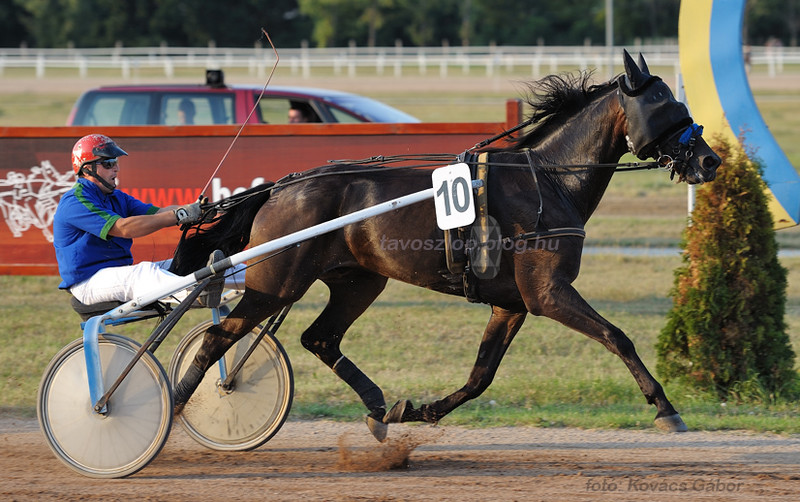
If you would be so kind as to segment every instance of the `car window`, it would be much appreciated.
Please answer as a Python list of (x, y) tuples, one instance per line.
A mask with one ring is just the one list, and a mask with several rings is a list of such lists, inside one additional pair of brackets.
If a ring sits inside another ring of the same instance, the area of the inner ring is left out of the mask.
[(161, 124), (168, 125), (198, 125), (233, 124), (233, 95), (220, 93), (210, 94), (193, 93), (179, 94), (163, 94), (161, 109)]
[(258, 107), (258, 112), (261, 120), (261, 122), (271, 124), (288, 124), (288, 114), (290, 106), (289, 100), (285, 98), (274, 98), (265, 96), (261, 98)]
[[(366, 97), (354, 95), (346, 95), (342, 96), (331, 96), (329, 100), (342, 108), (364, 117), (367, 121), (376, 122), (401, 123), (407, 123), (420, 122), (416, 118), (381, 102)], [(335, 107), (331, 107), (332, 112)]]
[(148, 124), (148, 114), (151, 98), (149, 94), (141, 93), (98, 93), (87, 97), (87, 104), (84, 108), (84, 113), (75, 119), (75, 125), (100, 125), (104, 126)]
[(341, 109), (331, 106), (330, 105), (328, 109), (338, 123), (357, 123), (364, 122), (360, 119), (352, 115)]
[[(318, 123), (322, 121), (315, 105), (319, 104), (307, 99), (295, 97), (290, 98), (279, 96), (263, 96), (260, 101), (257, 108), (256, 113), (259, 122), (273, 124), (289, 124), (290, 110), (294, 110), (294, 114), (303, 118), (299, 122)], [(254, 94), (254, 100), (258, 100), (259, 93)]]

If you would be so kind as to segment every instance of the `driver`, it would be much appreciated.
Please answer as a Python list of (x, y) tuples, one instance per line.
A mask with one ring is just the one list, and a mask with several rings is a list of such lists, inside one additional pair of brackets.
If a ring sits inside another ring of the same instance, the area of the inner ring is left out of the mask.
[(54, 216), (53, 231), (56, 256), (62, 281), (59, 288), (68, 290), (80, 303), (89, 304), (112, 301), (126, 302), (158, 287), (176, 276), (167, 270), (170, 261), (133, 263), (131, 248), (134, 238), (142, 237), (171, 226), (195, 223), (201, 219), (200, 202), (179, 206), (175, 205), (162, 208), (141, 201), (116, 189), (119, 168), (119, 157), (128, 155), (110, 138), (100, 134), (91, 134), (79, 139), (72, 149), (72, 165), (77, 178), (75, 185), (61, 198)]

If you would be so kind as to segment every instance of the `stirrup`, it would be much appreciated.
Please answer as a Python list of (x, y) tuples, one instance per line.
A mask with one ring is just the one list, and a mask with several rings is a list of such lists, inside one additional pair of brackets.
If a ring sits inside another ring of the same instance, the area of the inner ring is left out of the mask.
[[(220, 274), (213, 276), (208, 285), (198, 298), (198, 302), (203, 306), (209, 308), (218, 308), (221, 302), (221, 297), (225, 283), (224, 273), (220, 273)], [(207, 265), (209, 266), (216, 262), (220, 261), (226, 257), (221, 250), (214, 250), (210, 256)]]

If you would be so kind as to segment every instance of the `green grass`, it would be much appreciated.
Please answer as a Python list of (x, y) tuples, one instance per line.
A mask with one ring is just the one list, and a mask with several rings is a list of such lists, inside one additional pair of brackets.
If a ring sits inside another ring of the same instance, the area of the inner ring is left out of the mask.
[[(623, 363), (599, 344), (548, 319), (529, 317), (509, 350), (491, 387), (480, 397), (453, 412), (442, 423), (472, 426), (516, 425), (633, 428), (651, 428), (655, 410), (647, 404)], [(391, 281), (387, 290), (347, 334), (342, 345), (344, 352), (384, 389), (388, 403), (407, 398), (417, 404), (437, 399), (461, 387), (469, 374), (489, 312), (488, 307)], [(0, 277), (0, 287), (5, 293), (0, 300), (0, 342), (5, 349), (0, 354), (0, 409), (10, 414), (32, 416), (38, 383), (47, 363), (60, 348), (80, 336), (77, 316), (69, 309), (66, 294), (56, 291), (57, 279), (48, 277)], [(639, 258), (586, 255), (576, 286), (599, 312), (624, 330), (633, 340), (642, 359), (652, 371), (655, 367), (655, 343), (670, 305), (668, 294), (679, 258)], [(328, 295), (323, 285), (317, 283), (293, 309), (278, 335), (292, 362), (296, 388), (292, 417), (358, 420), (365, 412), (356, 395), (299, 344), (300, 335), (324, 307)], [(800, 434), (800, 413), (794, 403), (721, 404), (710, 396), (697, 395), (674, 385), (666, 385), (667, 394), (692, 429), (742, 429)], [(794, 347), (800, 344), (800, 259), (783, 259), (791, 273), (787, 317)], [(181, 335), (202, 319), (203, 312), (192, 311), (156, 353), (165, 365)], [(148, 321), (112, 330), (143, 341), (152, 325)]]
[(42, 94), (30, 92), (17, 92), (19, 93), (2, 94), (3, 98), (0, 104), (0, 127), (14, 127), (65, 126), (72, 105), (79, 95), (71, 93), (64, 93)]
[(796, 137), (797, 132), (800, 127), (800, 92), (767, 92), (756, 94), (756, 102), (763, 118), (776, 141), (781, 147), (792, 165), (796, 168), (800, 165), (800, 148), (797, 144)]

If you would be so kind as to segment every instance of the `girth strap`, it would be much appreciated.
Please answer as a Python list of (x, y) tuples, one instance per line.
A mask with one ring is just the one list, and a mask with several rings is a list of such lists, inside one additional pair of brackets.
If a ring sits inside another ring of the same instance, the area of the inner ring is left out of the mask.
[(502, 242), (505, 244), (523, 240), (536, 240), (564, 236), (572, 236), (584, 238), (586, 234), (584, 229), (579, 227), (563, 227), (561, 228), (557, 228), (535, 232), (530, 232), (517, 235), (516, 236), (503, 238)]

